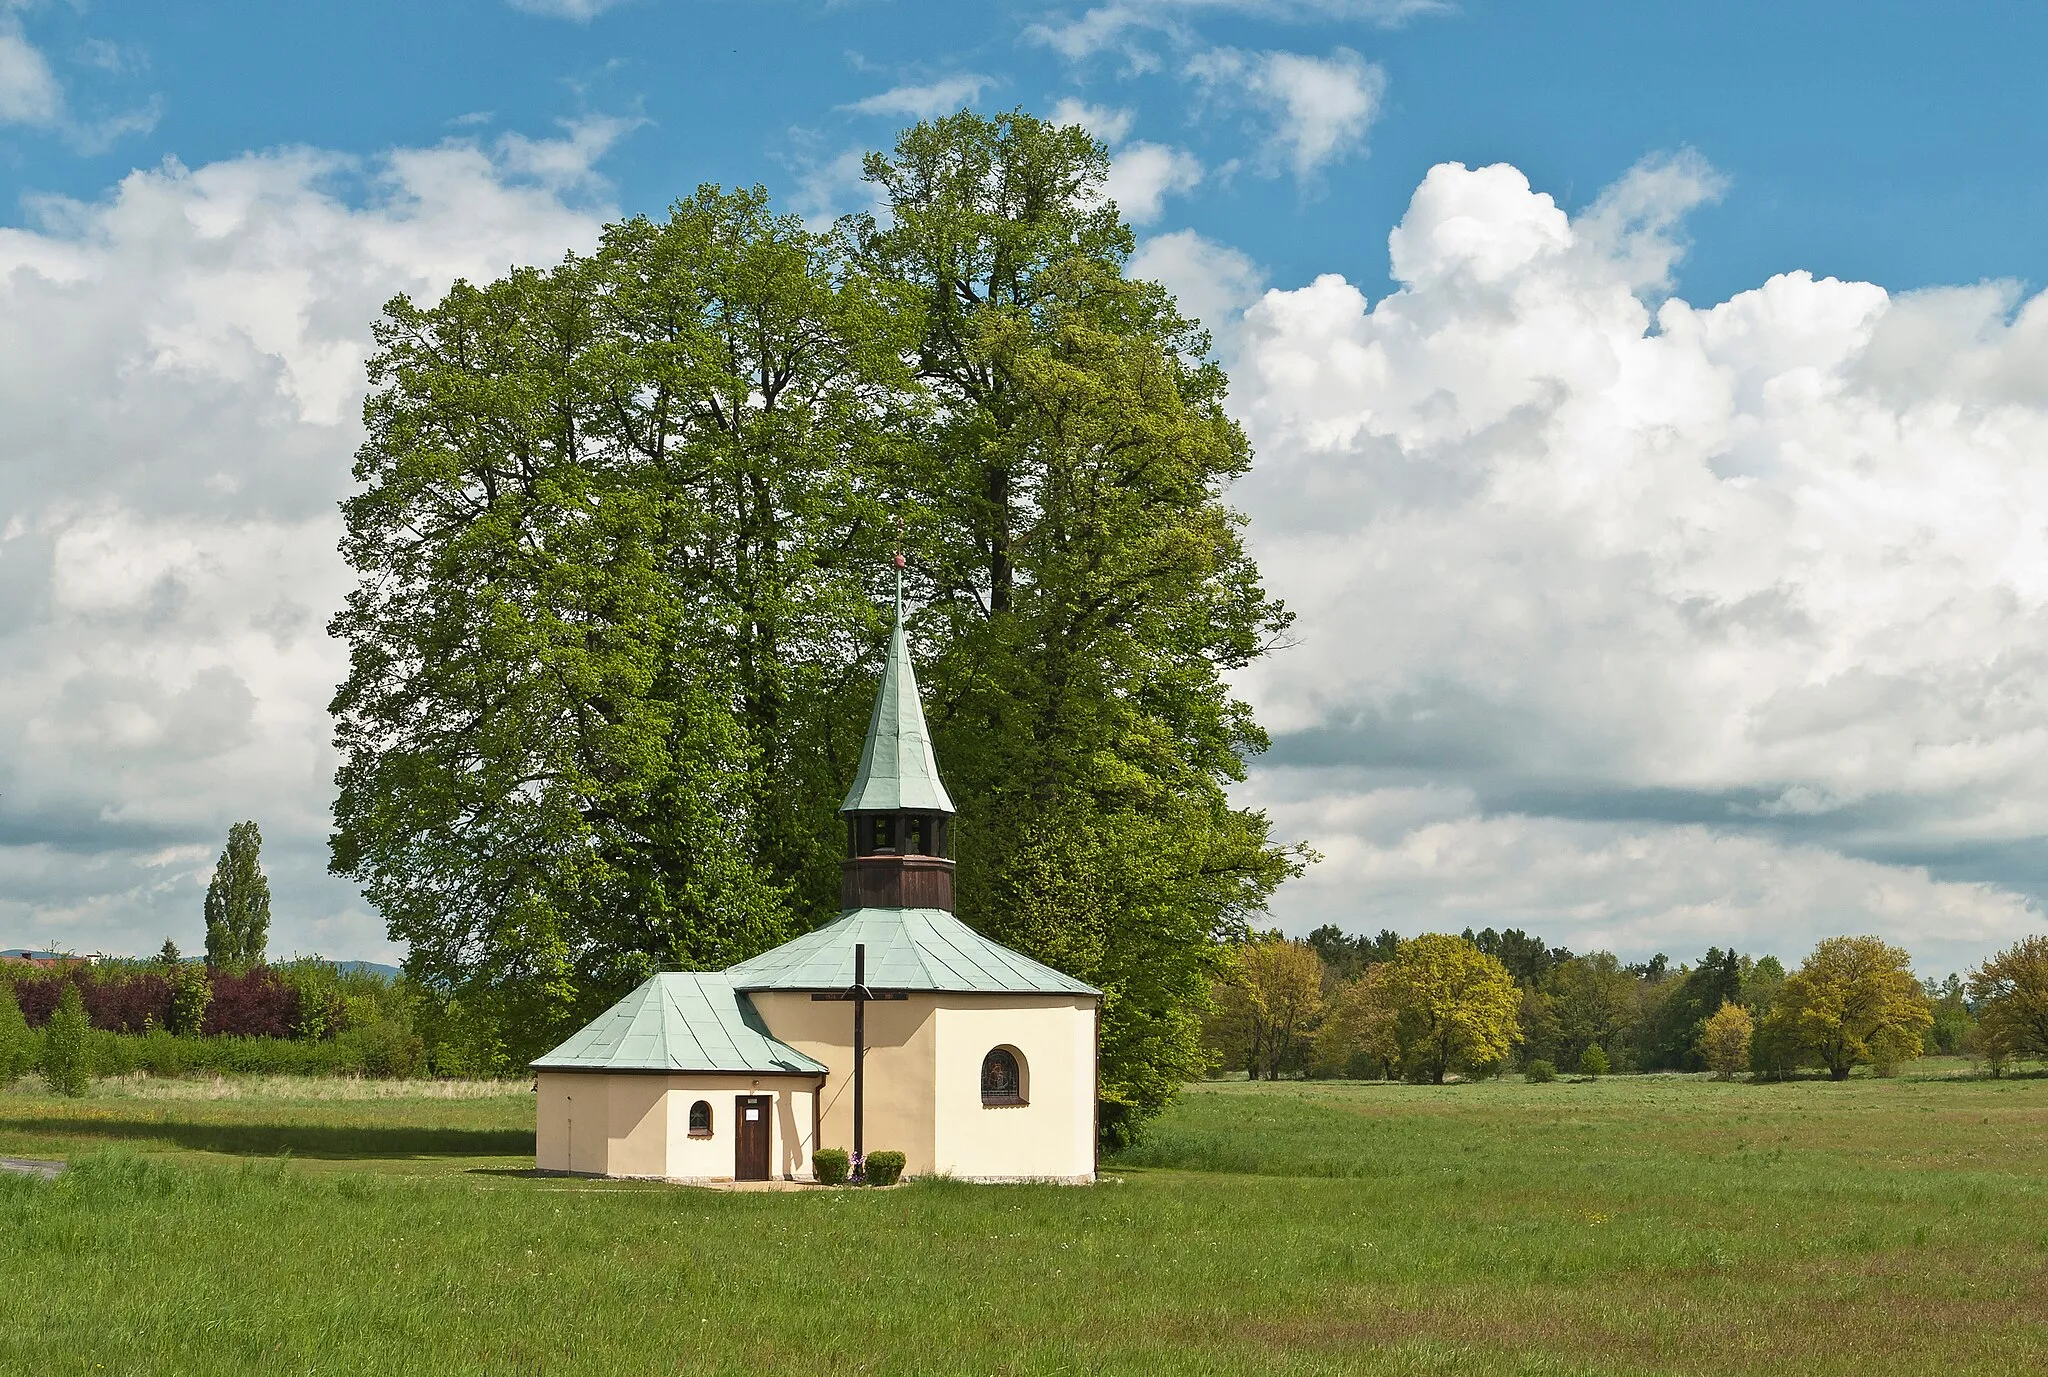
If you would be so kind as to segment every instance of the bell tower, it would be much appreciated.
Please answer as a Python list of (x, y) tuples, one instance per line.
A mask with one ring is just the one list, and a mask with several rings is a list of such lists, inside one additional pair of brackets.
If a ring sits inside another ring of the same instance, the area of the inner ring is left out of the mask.
[(905, 632), (902, 588), (904, 556), (897, 554), (894, 628), (857, 775), (839, 811), (846, 820), (847, 850), (842, 873), (842, 908), (901, 908), (954, 909), (954, 865), (951, 855), (952, 802), (939, 776), (927, 730)]

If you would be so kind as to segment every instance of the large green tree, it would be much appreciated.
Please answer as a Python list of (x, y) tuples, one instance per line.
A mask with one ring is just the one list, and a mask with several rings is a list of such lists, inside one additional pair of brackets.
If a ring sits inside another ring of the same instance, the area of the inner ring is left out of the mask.
[(861, 258), (878, 280), (902, 285), (920, 308), (915, 368), (933, 403), (906, 473), (926, 528), (933, 727), (958, 802), (961, 913), (982, 930), (1104, 988), (1103, 1123), (1113, 1139), (1159, 1106), (1205, 1063), (1198, 1020), (1227, 935), (1241, 929), (1298, 859), (1272, 842), (1264, 815), (1232, 807), (1224, 791), (1268, 740), (1223, 678), (1269, 648), (1289, 618), (1264, 592), (1223, 492), (1251, 463), (1247, 441), (1222, 408), (1226, 382), (1200, 329), (1159, 285), (1128, 276), (1133, 237), (1106, 196), (1107, 154), (1086, 132), (1014, 114), (991, 118), (965, 113), (914, 127), (865, 167), (888, 209), (887, 223), (858, 227)]
[(852, 771), (886, 632), (880, 594), (897, 541), (910, 553), (917, 643), (943, 770), (958, 801), (961, 912), (971, 923), (1104, 989), (1103, 1122), (1117, 1136), (1205, 1066), (1199, 1022), (1224, 946), (1298, 860), (1224, 793), (1266, 739), (1224, 678), (1274, 642), (1287, 617), (1263, 592), (1223, 493), (1251, 460), (1203, 336), (1161, 287), (1128, 276), (1131, 235), (1104, 196), (1107, 156), (1084, 132), (1027, 118), (961, 116), (916, 127), (867, 166), (890, 210), (822, 234), (770, 210), (763, 194), (704, 188), (665, 218), (611, 226), (595, 254), (385, 310), (344, 547), (360, 582), (334, 629), (351, 645), (351, 672), (333, 704), (343, 754), (333, 868), (362, 882), (422, 980), (458, 993), (535, 1048), (656, 963), (720, 966), (824, 919), (836, 904), (839, 796)]
[(848, 767), (864, 712), (849, 643), (876, 639), (875, 616), (854, 568), (878, 563), (888, 535), (877, 496), (903, 376), (893, 311), (845, 273), (841, 242), (769, 211), (763, 192), (702, 189), (659, 223), (638, 218), (608, 229), (596, 254), (477, 287), (461, 282), (433, 307), (394, 299), (382, 319), (344, 552), (362, 577), (334, 629), (351, 644), (351, 674), (333, 703), (343, 764), (332, 866), (364, 884), (418, 977), (495, 1015), (516, 1055), (544, 1046), (578, 1016), (658, 965), (717, 967), (781, 940), (826, 891), (832, 831), (817, 806)]
[(223, 852), (218, 860), (204, 900), (207, 964), (230, 969), (244, 969), (264, 963), (271, 915), (269, 885), (260, 863), (261, 834), (256, 821), (233, 823)]

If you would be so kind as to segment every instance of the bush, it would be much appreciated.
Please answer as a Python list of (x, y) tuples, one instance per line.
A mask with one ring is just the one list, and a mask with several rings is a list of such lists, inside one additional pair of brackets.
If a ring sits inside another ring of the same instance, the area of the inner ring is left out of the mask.
[(1557, 1072), (1554, 1063), (1548, 1060), (1537, 1059), (1528, 1063), (1524, 1070), (1525, 1080), (1530, 1083), (1549, 1083), (1556, 1080)]
[(905, 1156), (901, 1151), (883, 1150), (867, 1154), (864, 1161), (866, 1185), (884, 1187), (896, 1184), (900, 1178), (906, 1162)]
[(42, 1063), (43, 1074), (53, 1090), (72, 1097), (84, 1094), (93, 1076), (90, 1029), (78, 984), (67, 983), (46, 1027)]
[(210, 973), (211, 995), (200, 1031), (206, 1034), (288, 1038), (296, 1031), (300, 1016), (300, 992), (273, 968), (257, 967), (240, 973), (216, 969)]
[(0, 981), (0, 1089), (10, 1086), (32, 1067), (36, 1059), (35, 1040), (10, 986)]
[(846, 1183), (850, 1169), (850, 1158), (847, 1150), (835, 1148), (815, 1150), (812, 1160), (815, 1179), (822, 1185), (837, 1186)]
[(1579, 1069), (1582, 1074), (1595, 1079), (1608, 1073), (1610, 1065), (1607, 1053), (1597, 1043), (1587, 1047), (1580, 1057)]
[(202, 1030), (211, 996), (211, 987), (205, 967), (195, 964), (181, 964), (167, 976), (170, 990), (168, 1017), (162, 1026), (174, 1033), (198, 1035)]

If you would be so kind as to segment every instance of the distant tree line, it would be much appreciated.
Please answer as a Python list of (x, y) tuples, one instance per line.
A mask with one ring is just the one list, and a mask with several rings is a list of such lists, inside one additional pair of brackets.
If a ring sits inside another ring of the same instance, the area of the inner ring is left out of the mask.
[(1625, 964), (1610, 952), (1575, 953), (1517, 929), (1402, 938), (1391, 930), (1364, 937), (1325, 925), (1302, 940), (1258, 932), (1239, 945), (1215, 987), (1204, 1036), (1219, 1066), (1260, 1078), (1306, 1076), (1443, 1080), (1448, 1074), (1483, 1075), (1523, 1069), (1539, 1079), (1555, 1072), (1711, 1071), (1776, 1079), (1810, 1068), (1840, 1080), (1861, 1064), (1883, 1075), (1928, 1052), (1975, 1057), (1997, 1075), (2018, 1058), (2048, 1058), (2048, 937), (2028, 937), (1969, 974), (1934, 982), (1915, 978), (1908, 952), (1872, 936), (1827, 938), (1791, 973), (1776, 958), (1711, 947), (1696, 963), (1673, 965), (1665, 955)]

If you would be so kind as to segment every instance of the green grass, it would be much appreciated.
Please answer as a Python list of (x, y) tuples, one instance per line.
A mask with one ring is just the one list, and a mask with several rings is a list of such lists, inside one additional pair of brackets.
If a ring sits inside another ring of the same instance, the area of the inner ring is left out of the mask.
[(1095, 1188), (916, 1185), (897, 1191), (739, 1194), (530, 1177), (531, 1095), (480, 1088), (428, 1098), (279, 1081), (226, 1099), (206, 1087), (125, 1086), (76, 1101), (0, 1093), (0, 1156), (72, 1156), (74, 1169), (54, 1183), (0, 1178), (0, 1371), (259, 1373), (1522, 1373), (2000, 1373), (2048, 1369), (2048, 1081), (1882, 1080), (1757, 1086), (1681, 1078), (1614, 1078), (1587, 1085), (1201, 1085)]

